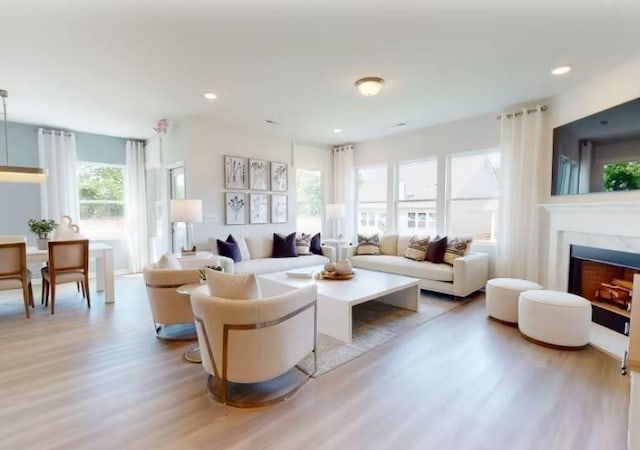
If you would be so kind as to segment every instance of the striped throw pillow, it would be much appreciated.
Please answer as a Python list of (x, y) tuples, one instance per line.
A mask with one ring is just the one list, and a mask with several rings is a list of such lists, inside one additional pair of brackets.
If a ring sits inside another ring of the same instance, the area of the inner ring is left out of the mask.
[(454, 238), (448, 242), (447, 248), (445, 252), (444, 258), (444, 262), (448, 264), (453, 265), (454, 260), (458, 258), (462, 257), (469, 253), (472, 241), (472, 238)]
[(406, 258), (418, 261), (425, 261), (430, 238), (421, 239), (417, 236), (413, 236), (410, 240), (404, 256)]
[(359, 234), (357, 235), (358, 241), (358, 245), (356, 249), (356, 255), (380, 255), (380, 241), (378, 233), (372, 236), (366, 236)]

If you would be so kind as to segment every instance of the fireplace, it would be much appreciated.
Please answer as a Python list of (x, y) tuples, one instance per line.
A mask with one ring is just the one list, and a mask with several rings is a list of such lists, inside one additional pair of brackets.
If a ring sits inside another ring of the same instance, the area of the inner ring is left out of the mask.
[(619, 333), (627, 335), (630, 317), (633, 275), (640, 274), (640, 254), (613, 250), (575, 245), (570, 245), (569, 292), (582, 296), (592, 302), (593, 310), (592, 321)]

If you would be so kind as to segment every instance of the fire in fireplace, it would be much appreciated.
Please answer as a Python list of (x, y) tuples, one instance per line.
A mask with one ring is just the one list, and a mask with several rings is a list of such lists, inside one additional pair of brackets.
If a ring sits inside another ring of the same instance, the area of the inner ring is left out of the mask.
[(591, 301), (593, 307), (592, 320), (619, 333), (628, 334), (628, 326), (630, 314), (634, 274), (640, 274), (640, 254), (581, 246), (572, 245), (570, 251), (569, 292), (579, 295)]

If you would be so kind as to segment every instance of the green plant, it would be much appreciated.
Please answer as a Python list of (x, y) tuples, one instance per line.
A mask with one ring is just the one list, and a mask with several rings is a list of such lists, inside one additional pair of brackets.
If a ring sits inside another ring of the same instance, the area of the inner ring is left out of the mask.
[(619, 191), (640, 189), (640, 163), (635, 161), (630, 162), (613, 164), (607, 164), (604, 168), (604, 191)]
[(34, 234), (40, 239), (47, 239), (50, 232), (56, 229), (57, 224), (54, 220), (50, 219), (44, 219), (40, 220), (30, 219), (28, 222), (29, 230)]

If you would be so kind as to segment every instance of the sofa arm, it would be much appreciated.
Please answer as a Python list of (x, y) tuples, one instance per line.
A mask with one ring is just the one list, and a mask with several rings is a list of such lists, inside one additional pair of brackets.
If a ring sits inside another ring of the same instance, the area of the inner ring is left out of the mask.
[(356, 251), (357, 247), (355, 246), (347, 246), (345, 251), (347, 259), (348, 258), (350, 258), (356, 255)]
[(482, 253), (471, 253), (465, 256), (455, 259), (453, 266), (453, 295), (459, 297), (464, 297), (477, 290), (485, 286), (488, 278), (489, 262), (489, 258), (488, 254)]
[(322, 247), (321, 245), (322, 252), (325, 257), (329, 258), (330, 261), (336, 261), (336, 252), (334, 247), (333, 246), (323, 245)]
[(235, 267), (233, 259), (224, 256), (213, 254), (202, 255), (204, 256), (182, 258), (179, 260), (183, 269), (199, 269), (203, 267), (217, 264), (221, 265), (226, 273), (234, 273)]

